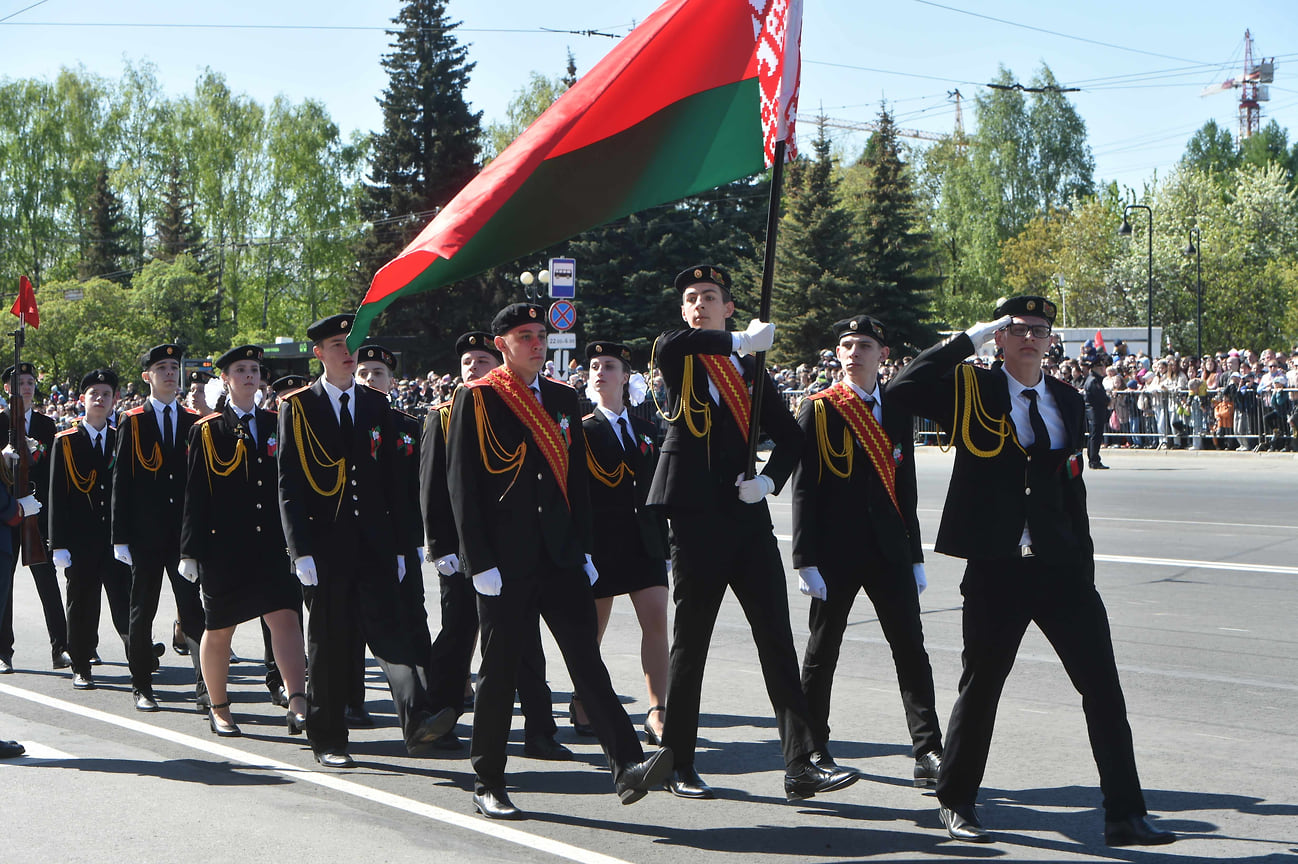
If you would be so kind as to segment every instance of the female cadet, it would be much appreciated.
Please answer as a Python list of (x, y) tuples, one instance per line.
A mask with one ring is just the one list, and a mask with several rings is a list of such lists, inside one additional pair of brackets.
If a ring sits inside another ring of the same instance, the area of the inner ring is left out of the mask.
[(241, 734), (231, 715), (227, 687), (231, 640), (236, 625), (261, 616), (270, 630), (274, 656), (289, 694), (288, 733), (297, 735), (304, 728), (306, 711), (304, 649), (300, 625), (301, 592), (288, 561), (277, 501), (276, 414), (256, 407), (254, 397), (260, 385), (261, 347), (245, 345), (230, 350), (216, 360), (228, 398), (222, 411), (202, 417), (189, 432), (188, 471), (181, 542), (180, 574), (191, 581), (199, 580), (207, 627), (200, 646), (200, 658), (211, 701), (208, 725), (221, 738)]
[[(631, 354), (627, 346), (601, 340), (588, 344), (589, 378), (587, 393), (596, 409), (584, 419), (594, 539), (592, 557), (601, 577), (593, 586), (598, 617), (598, 635), (602, 641), (616, 595), (630, 595), (641, 629), (641, 659), (650, 705), (643, 730), (648, 743), (658, 745), (662, 728), (668, 666), (667, 603), (667, 570), (668, 546), (666, 521), (659, 511), (645, 508), (645, 501), (657, 462), (656, 425), (627, 413), (630, 398)], [(639, 381), (636, 392), (643, 399), (644, 383)]]

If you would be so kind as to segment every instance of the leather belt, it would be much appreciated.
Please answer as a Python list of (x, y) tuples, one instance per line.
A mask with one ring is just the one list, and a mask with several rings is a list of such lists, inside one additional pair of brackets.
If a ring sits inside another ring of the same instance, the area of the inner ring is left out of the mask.
[(1021, 545), (1019, 548), (1021, 558), (1028, 558), (1035, 557), (1035, 554), (1031, 545)]

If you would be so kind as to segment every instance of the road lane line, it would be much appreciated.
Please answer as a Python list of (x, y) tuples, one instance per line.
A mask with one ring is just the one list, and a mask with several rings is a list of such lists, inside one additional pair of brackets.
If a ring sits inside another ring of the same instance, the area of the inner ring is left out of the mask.
[[(348, 795), (529, 849), (583, 864), (630, 864), (621, 859), (529, 833), (478, 817), (455, 812), (368, 787), (331, 773), (322, 773), (276, 760), (255, 756), (235, 748), (129, 718), (123, 717), (6, 684), (0, 684), (0, 693), (180, 745), (253, 768), (274, 771), (294, 780), (310, 783)], [(22, 765), (19, 759), (14, 765)]]

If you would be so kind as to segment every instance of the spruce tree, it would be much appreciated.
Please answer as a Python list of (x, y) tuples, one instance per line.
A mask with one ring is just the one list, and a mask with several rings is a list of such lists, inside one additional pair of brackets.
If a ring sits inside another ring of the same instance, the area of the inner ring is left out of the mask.
[[(408, 0), (394, 20), (392, 50), (382, 60), (390, 80), (380, 100), (384, 121), (383, 132), (373, 135), (369, 176), (361, 195), (359, 208), (372, 226), (357, 248), (358, 269), (355, 300), (358, 305), (375, 273), (402, 250), (438, 211), (478, 173), (482, 112), (473, 112), (463, 97), (474, 65), (467, 60), (468, 52), (453, 33), (459, 23), (448, 18), (446, 0)], [(455, 286), (444, 291), (422, 293), (404, 300), (377, 321), (374, 333), (414, 352), (428, 343), (452, 341), (466, 325)], [(484, 322), (474, 319), (472, 325), (480, 328)], [(416, 356), (410, 362), (427, 362)]]
[(941, 280), (932, 270), (934, 254), (931, 235), (922, 227), (916, 195), (910, 173), (901, 156), (897, 133), (891, 114), (884, 108), (880, 111), (878, 124), (855, 168), (864, 173), (864, 184), (858, 196), (850, 203), (856, 218), (865, 305), (862, 310), (874, 314), (886, 324), (889, 333), (888, 342), (895, 352), (907, 345), (923, 349), (935, 339), (936, 332), (928, 322), (931, 295)]
[(129, 242), (130, 232), (123, 215), (121, 202), (109, 185), (107, 168), (101, 167), (95, 177), (90, 196), (85, 203), (85, 216), (81, 241), (81, 255), (78, 264), (78, 278), (84, 280), (99, 276), (121, 284), (130, 283), (132, 271), (128, 269), (132, 251)]
[(200, 250), (203, 244), (201, 227), (193, 220), (193, 204), (184, 187), (179, 159), (173, 158), (164, 175), (165, 187), (162, 191), (158, 214), (155, 221), (156, 245), (153, 256), (157, 260), (172, 262), (179, 254), (191, 254), (202, 270), (205, 262)]

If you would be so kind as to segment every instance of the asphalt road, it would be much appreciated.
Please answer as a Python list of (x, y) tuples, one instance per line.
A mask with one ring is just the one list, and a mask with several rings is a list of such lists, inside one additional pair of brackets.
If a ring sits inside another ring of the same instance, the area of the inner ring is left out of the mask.
[[(282, 712), (269, 704), (255, 658), (234, 665), (231, 693), (244, 738), (219, 743), (185, 697), (190, 661), (168, 653), (156, 687), (165, 710), (153, 716), (134, 713), (124, 661), (105, 615), (98, 691), (75, 693), (67, 673), (50, 671), (40, 608), (29, 575), (19, 570), (16, 590), (17, 674), (0, 677), (0, 737), (20, 739), (30, 755), (0, 764), (1, 862), (150, 862), (176, 859), (345, 862), (511, 861), (742, 862), (945, 859), (1027, 861), (1162, 860), (1280, 861), (1298, 859), (1298, 636), (1298, 462), (1290, 455), (1105, 452), (1113, 471), (1087, 473), (1099, 587), (1108, 606), (1146, 797), (1159, 823), (1183, 836), (1159, 852), (1108, 850), (1101, 841), (1100, 797), (1077, 696), (1040, 632), (1030, 629), (1004, 694), (983, 793), (982, 817), (999, 841), (991, 846), (957, 845), (941, 832), (932, 795), (912, 788), (906, 732), (888, 649), (864, 597), (854, 611), (838, 675), (832, 719), (835, 756), (866, 775), (855, 787), (805, 802), (785, 803), (777, 733), (750, 635), (737, 604), (728, 598), (714, 636), (705, 691), (698, 767), (722, 800), (692, 803), (657, 792), (631, 808), (618, 804), (598, 746), (574, 736), (565, 716), (569, 682), (552, 642), (547, 650), (561, 739), (577, 753), (576, 763), (549, 763), (523, 758), (520, 717), (511, 744), (511, 796), (532, 818), (505, 826), (473, 815), (467, 759), (406, 757), (378, 669), (371, 663), (369, 708), (380, 714), (381, 728), (353, 733), (352, 752), (362, 766), (350, 772), (319, 772), (301, 738), (287, 737)], [(961, 562), (930, 554), (923, 617), (942, 718), (948, 717), (959, 672)], [(646, 710), (634, 613), (625, 601), (615, 607), (604, 658), (637, 726)], [(918, 453), (921, 517), (927, 542), (935, 533), (951, 458), (930, 448)], [(789, 598), (799, 650), (806, 638), (806, 604), (791, 577)], [(258, 628), (245, 624), (234, 643), (245, 659), (261, 654)], [(777, 533), (787, 540), (791, 515), (786, 498), (773, 501)], [(166, 588), (156, 630), (161, 639), (173, 615)]]

